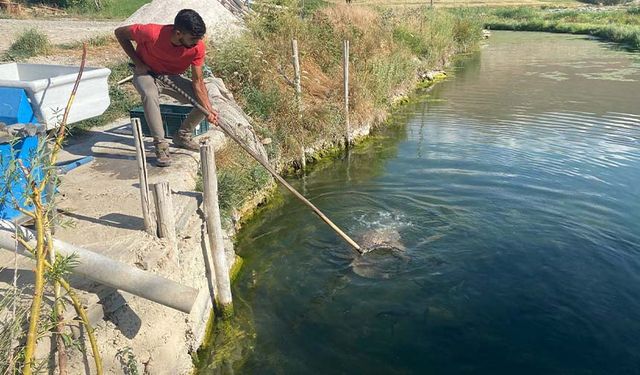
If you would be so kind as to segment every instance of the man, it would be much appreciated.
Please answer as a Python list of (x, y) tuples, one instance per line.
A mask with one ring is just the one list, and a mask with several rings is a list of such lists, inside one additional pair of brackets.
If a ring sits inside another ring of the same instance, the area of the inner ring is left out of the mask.
[[(206, 31), (206, 25), (198, 13), (190, 9), (182, 9), (176, 16), (173, 25), (139, 24), (119, 27), (115, 31), (115, 35), (123, 49), (133, 62), (134, 66), (133, 84), (141, 96), (146, 119), (153, 137), (158, 166), (165, 167), (170, 165), (169, 145), (165, 137), (159, 102), (159, 93), (168, 95), (184, 103), (189, 102), (173, 89), (152, 77), (149, 72), (165, 75), (180, 88), (200, 103), (209, 113), (207, 120), (212, 124), (217, 124), (217, 113), (211, 106), (203, 77), (203, 67), (205, 56), (205, 45), (202, 40)], [(193, 140), (192, 131), (206, 116), (195, 107), (182, 123), (173, 140), (175, 146), (195, 151), (199, 150), (199, 145)], [(191, 67), (192, 81), (179, 76)], [(132, 41), (136, 42), (135, 50)]]

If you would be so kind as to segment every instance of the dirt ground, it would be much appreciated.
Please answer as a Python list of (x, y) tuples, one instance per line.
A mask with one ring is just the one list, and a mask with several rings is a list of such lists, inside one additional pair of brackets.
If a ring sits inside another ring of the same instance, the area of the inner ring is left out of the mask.
[(108, 21), (99, 21), (83, 20), (63, 18), (57, 19), (2, 19), (0, 22), (0, 34), (4, 36), (0, 40), (0, 54), (7, 50), (21, 32), (30, 28), (34, 28), (47, 34), (52, 44), (61, 44), (87, 40), (94, 37), (108, 34), (112, 34), (114, 29), (118, 26), (120, 22)]

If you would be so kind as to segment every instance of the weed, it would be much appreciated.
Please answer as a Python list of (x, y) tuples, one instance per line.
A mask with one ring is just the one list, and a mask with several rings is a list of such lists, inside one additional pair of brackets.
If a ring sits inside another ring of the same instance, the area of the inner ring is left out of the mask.
[(51, 45), (47, 36), (47, 35), (35, 29), (28, 29), (21, 33), (18, 37), (15, 42), (13, 42), (4, 56), (7, 60), (16, 61), (23, 60), (35, 56), (46, 54), (51, 50)]
[(101, 6), (96, 8), (94, 0), (73, 0), (77, 3), (72, 5), (68, 10), (72, 14), (78, 14), (84, 16), (90, 16), (93, 18), (122, 20), (128, 17), (145, 4), (151, 2), (151, 0), (104, 0), (100, 2)]
[(124, 374), (129, 375), (138, 375), (139, 371), (137, 365), (137, 361), (134, 353), (132, 347), (127, 346), (118, 350), (116, 357), (120, 362)]

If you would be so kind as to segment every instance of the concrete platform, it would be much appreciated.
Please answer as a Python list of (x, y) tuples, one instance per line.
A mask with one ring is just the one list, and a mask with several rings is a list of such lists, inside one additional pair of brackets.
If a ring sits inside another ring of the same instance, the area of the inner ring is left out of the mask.
[[(70, 161), (91, 155), (95, 160), (62, 176), (56, 203), (60, 217), (65, 224), (57, 228), (55, 236), (59, 240), (94, 251), (124, 263), (152, 272), (201, 291), (197, 308), (189, 315), (79, 277), (70, 277), (71, 284), (78, 290), (91, 318), (97, 326), (96, 333), (100, 345), (106, 373), (121, 373), (121, 365), (116, 352), (126, 347), (132, 348), (142, 371), (143, 367), (150, 373), (189, 373), (192, 369), (188, 351), (197, 349), (203, 337), (211, 306), (209, 297), (213, 291), (209, 253), (200, 205), (202, 198), (195, 190), (199, 161), (198, 153), (172, 148), (172, 166), (167, 168), (155, 167), (151, 139), (145, 139), (150, 184), (167, 180), (170, 184), (178, 229), (178, 245), (176, 251), (164, 241), (145, 233), (142, 215), (134, 143), (128, 118), (113, 123), (70, 138), (61, 155), (60, 161)], [(29, 287), (33, 282), (33, 261), (5, 250), (0, 250), (0, 294), (5, 294), (12, 283), (16, 260), (20, 286), (25, 287), (25, 302), (29, 299)], [(91, 360), (77, 351), (70, 359), (70, 373), (84, 372), (91, 367)], [(209, 137), (217, 148), (224, 144), (224, 135), (219, 131), (213, 130), (200, 137)], [(233, 249), (227, 235), (226, 248), (230, 266), (234, 259)], [(40, 349), (40, 356), (45, 358), (48, 348), (44, 344)], [(69, 309), (69, 318), (73, 317), (73, 310)]]

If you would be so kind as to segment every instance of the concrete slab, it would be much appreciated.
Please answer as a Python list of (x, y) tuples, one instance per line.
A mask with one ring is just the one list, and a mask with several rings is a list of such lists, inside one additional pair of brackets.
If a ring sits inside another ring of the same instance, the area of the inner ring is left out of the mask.
[[(129, 119), (122, 119), (108, 125), (71, 137), (60, 156), (61, 163), (92, 155), (95, 161), (79, 167), (62, 176), (56, 202), (60, 218), (68, 224), (57, 228), (55, 237), (65, 242), (88, 249), (124, 263), (141, 268), (200, 290), (197, 307), (188, 315), (76, 276), (71, 281), (98, 328), (96, 332), (109, 359), (105, 359), (105, 370), (120, 367), (115, 354), (121, 348), (108, 341), (117, 342), (145, 351), (144, 356), (154, 357), (158, 368), (163, 368), (161, 353), (171, 353), (172, 358), (181, 358), (171, 365), (172, 373), (186, 373), (190, 371), (190, 359), (187, 351), (196, 349), (202, 340), (211, 305), (209, 296), (213, 293), (209, 256), (204, 229), (199, 210), (202, 197), (195, 189), (199, 165), (199, 153), (171, 148), (173, 165), (165, 169), (154, 166), (152, 138), (145, 139), (150, 184), (166, 180), (170, 184), (178, 229), (177, 253), (165, 242), (145, 233), (143, 224), (135, 150)], [(11, 288), (16, 264), (21, 287), (33, 284), (33, 261), (5, 250), (0, 250), (0, 295), (4, 295)], [(226, 142), (221, 132), (213, 130), (200, 137), (209, 137), (217, 149)], [(227, 235), (229, 265), (233, 263), (233, 251)], [(163, 318), (163, 324), (158, 326), (154, 324), (158, 316)], [(72, 362), (83, 363), (84, 359), (71, 357)], [(29, 301), (29, 289), (24, 292), (24, 300)], [(70, 319), (74, 314), (71, 308), (67, 313)], [(162, 343), (154, 342), (156, 337), (162, 337)]]

